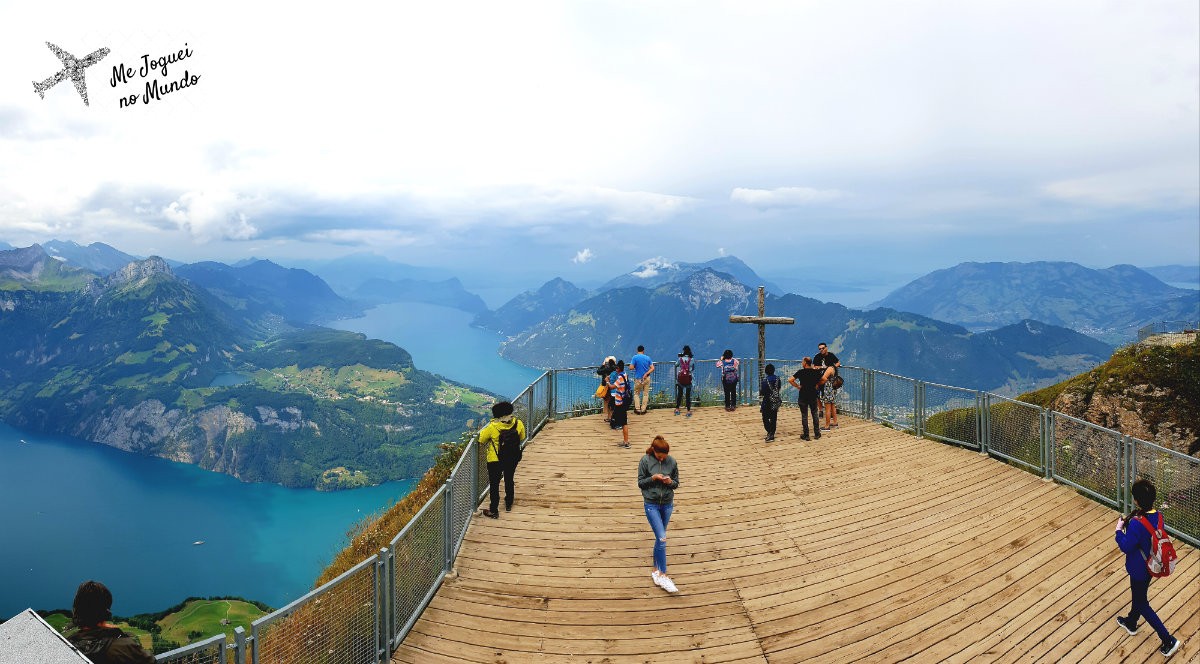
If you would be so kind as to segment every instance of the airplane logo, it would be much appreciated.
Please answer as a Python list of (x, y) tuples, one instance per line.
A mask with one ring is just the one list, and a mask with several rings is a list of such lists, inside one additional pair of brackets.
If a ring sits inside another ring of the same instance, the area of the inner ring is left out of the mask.
[(33, 81), (35, 91), (43, 99), (46, 91), (69, 76), (72, 80), (76, 89), (84, 101), (85, 105), (89, 105), (86, 88), (85, 69), (101, 60), (110, 52), (108, 48), (101, 48), (82, 59), (78, 59), (50, 42), (45, 43), (63, 63), (63, 68), (53, 76), (41, 82)]

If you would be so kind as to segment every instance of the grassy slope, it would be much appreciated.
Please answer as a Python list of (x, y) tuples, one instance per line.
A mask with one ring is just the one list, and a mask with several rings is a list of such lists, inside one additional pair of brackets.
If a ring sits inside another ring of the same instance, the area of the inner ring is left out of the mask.
[[(235, 628), (241, 626), (249, 633), (251, 622), (266, 613), (249, 603), (232, 600), (194, 600), (186, 604), (183, 610), (169, 615), (158, 621), (164, 638), (182, 644), (210, 637), (223, 632), (232, 638)], [(198, 639), (188, 639), (188, 633), (198, 631), (203, 635)], [(226, 625), (220, 624), (223, 619), (231, 621)]]
[[(1162, 422), (1170, 422), (1187, 428), (1194, 432), (1200, 431), (1200, 344), (1193, 343), (1175, 346), (1128, 346), (1117, 351), (1109, 361), (1093, 370), (1052, 386), (1019, 396), (1020, 400), (1055, 409), (1062, 396), (1070, 394), (1087, 405), (1098, 396), (1112, 397), (1155, 427)], [(1198, 451), (1192, 448), (1188, 453), (1194, 454)]]

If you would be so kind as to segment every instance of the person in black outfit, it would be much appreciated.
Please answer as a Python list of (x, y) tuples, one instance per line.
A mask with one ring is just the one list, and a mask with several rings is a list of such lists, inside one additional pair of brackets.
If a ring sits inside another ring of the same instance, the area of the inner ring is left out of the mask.
[(802, 440), (810, 440), (809, 434), (808, 417), (811, 410), (811, 417), (816, 440), (822, 436), (818, 418), (819, 407), (817, 401), (819, 390), (823, 383), (823, 371), (813, 367), (812, 358), (804, 357), (802, 361), (802, 367), (789, 379), (789, 383), (799, 391), (798, 402), (801, 412), (803, 428)]
[(775, 374), (775, 368), (773, 364), (767, 364), (765, 368), (765, 376), (761, 382), (759, 394), (761, 398), (760, 410), (766, 434), (765, 441), (770, 442), (774, 441), (777, 426), (778, 412), (781, 405), (781, 381)]
[(90, 580), (80, 584), (74, 599), (72, 624), (78, 629), (67, 634), (67, 639), (95, 664), (154, 664), (155, 658), (145, 651), (137, 640), (108, 622), (112, 617), (111, 608), (113, 600), (111, 592), (101, 582)]

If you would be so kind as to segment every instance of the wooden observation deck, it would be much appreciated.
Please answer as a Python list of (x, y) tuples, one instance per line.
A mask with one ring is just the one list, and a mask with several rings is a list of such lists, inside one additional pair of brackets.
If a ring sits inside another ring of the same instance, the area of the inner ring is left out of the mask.
[[(457, 577), (448, 578), (395, 655), (393, 662), (605, 662), (1161, 662), (1157, 637), (1143, 620), (1136, 636), (1128, 636), (1112, 619), (1129, 604), (1128, 580), (1112, 536), (1117, 513), (1054, 483), (987, 457), (846, 416), (819, 441), (801, 442), (798, 410), (782, 409), (776, 443), (766, 444), (757, 407), (741, 407), (733, 414), (717, 408), (698, 409), (690, 420), (664, 409), (630, 417), (632, 450), (615, 447), (618, 437), (598, 415), (551, 423), (528, 448), (517, 473), (517, 505), (498, 519), (474, 518), (456, 562)], [(654, 434), (665, 435), (680, 466), (681, 484), (668, 534), (668, 570), (681, 592), (671, 596), (651, 583), (653, 539), (635, 482), (637, 463)], [(1180, 558), (1175, 575), (1151, 584), (1150, 603), (1184, 645), (1170, 662), (1200, 662), (1200, 552), (1177, 541)]]

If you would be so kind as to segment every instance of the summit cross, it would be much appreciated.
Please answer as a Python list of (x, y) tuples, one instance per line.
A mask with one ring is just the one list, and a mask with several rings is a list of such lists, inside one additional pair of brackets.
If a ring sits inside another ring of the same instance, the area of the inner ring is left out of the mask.
[(758, 309), (758, 316), (731, 315), (729, 319), (730, 323), (750, 323), (758, 325), (758, 378), (760, 385), (764, 375), (765, 357), (765, 326), (769, 324), (784, 324), (791, 325), (795, 323), (795, 319), (788, 317), (765, 317), (765, 294), (763, 286), (759, 286), (757, 299)]

